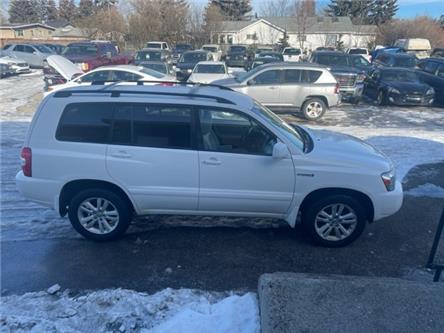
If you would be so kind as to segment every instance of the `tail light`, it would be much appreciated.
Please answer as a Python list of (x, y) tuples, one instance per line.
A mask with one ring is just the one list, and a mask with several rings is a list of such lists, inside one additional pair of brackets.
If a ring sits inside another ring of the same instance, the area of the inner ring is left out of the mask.
[(90, 67), (89, 69), (89, 64), (87, 63), (81, 63), (81, 70), (85, 72), (89, 71)]
[(22, 168), (23, 174), (28, 177), (32, 177), (32, 152), (31, 148), (27, 147), (24, 147), (21, 152)]
[(339, 94), (339, 87), (340, 89), (339, 83), (336, 83), (335, 89), (334, 92), (335, 94)]

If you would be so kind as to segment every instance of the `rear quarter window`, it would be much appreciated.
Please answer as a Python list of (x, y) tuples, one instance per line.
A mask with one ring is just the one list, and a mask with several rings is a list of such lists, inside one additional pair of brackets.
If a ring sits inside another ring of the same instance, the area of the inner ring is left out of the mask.
[(109, 138), (110, 131), (113, 113), (112, 104), (106, 103), (75, 103), (67, 105), (60, 119), (56, 133), (56, 139), (60, 141), (82, 142), (93, 143), (107, 143)]

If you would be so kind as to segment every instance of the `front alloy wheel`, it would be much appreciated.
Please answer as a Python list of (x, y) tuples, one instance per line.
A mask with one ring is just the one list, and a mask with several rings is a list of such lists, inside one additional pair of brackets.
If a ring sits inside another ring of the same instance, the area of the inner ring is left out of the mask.
[(302, 108), (302, 112), (304, 116), (307, 120), (316, 120), (321, 118), (324, 114), (326, 110), (326, 106), (324, 102), (321, 99), (317, 98), (313, 98), (308, 100), (303, 104)]
[(94, 197), (93, 198), (89, 198), (83, 201), (80, 205), (77, 212), (80, 223), (85, 229), (92, 233), (101, 235), (110, 233), (116, 228), (119, 223), (119, 214), (114, 204), (106, 199)]
[(315, 230), (320, 237), (328, 241), (339, 241), (345, 239), (353, 233), (357, 225), (357, 216), (353, 209), (349, 206), (341, 203), (339, 204), (330, 204), (325, 207), (316, 215), (315, 222)]

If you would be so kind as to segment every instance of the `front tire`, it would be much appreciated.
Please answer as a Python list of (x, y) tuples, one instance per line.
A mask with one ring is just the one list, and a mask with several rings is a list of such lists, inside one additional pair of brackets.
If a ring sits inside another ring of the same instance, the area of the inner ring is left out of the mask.
[(386, 101), (385, 93), (381, 90), (378, 92), (377, 99), (376, 101), (379, 106), (383, 106), (387, 104)]
[(71, 223), (74, 229), (86, 238), (95, 241), (108, 241), (118, 239), (124, 235), (130, 224), (132, 219), (132, 214), (129, 202), (117, 194), (111, 191), (102, 189), (92, 189), (79, 192), (73, 197), (69, 205), (68, 214)]
[(359, 237), (364, 230), (367, 221), (365, 210), (361, 203), (352, 196), (344, 195), (332, 195), (313, 202), (303, 211), (302, 216), (303, 225), (314, 243), (320, 245), (328, 247), (342, 247), (351, 243)]
[(311, 121), (320, 119), (325, 113), (327, 108), (327, 107), (323, 100), (318, 98), (310, 98), (303, 103), (302, 107), (302, 111), (303, 115), (306, 119)]

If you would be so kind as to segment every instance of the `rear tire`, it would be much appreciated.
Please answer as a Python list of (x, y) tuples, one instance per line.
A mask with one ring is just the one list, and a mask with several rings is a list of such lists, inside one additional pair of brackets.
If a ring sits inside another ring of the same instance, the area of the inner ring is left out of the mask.
[(310, 98), (304, 102), (301, 109), (304, 117), (308, 120), (312, 120), (311, 121), (320, 119), (325, 113), (327, 108), (327, 107), (323, 100), (319, 98)]
[(385, 93), (381, 90), (378, 92), (377, 99), (376, 101), (379, 106), (383, 106), (387, 104), (386, 101)]
[(364, 207), (354, 197), (346, 195), (333, 195), (321, 198), (309, 204), (302, 213), (302, 220), (304, 228), (311, 238), (314, 243), (320, 245), (328, 247), (342, 247), (351, 243), (361, 235), (365, 228), (367, 218)]
[(127, 200), (119, 195), (111, 191), (102, 189), (92, 189), (79, 192), (73, 197), (69, 205), (68, 214), (71, 223), (74, 229), (87, 239), (98, 241), (109, 241), (119, 239), (124, 235), (130, 224), (132, 219), (132, 213), (131, 208)]

